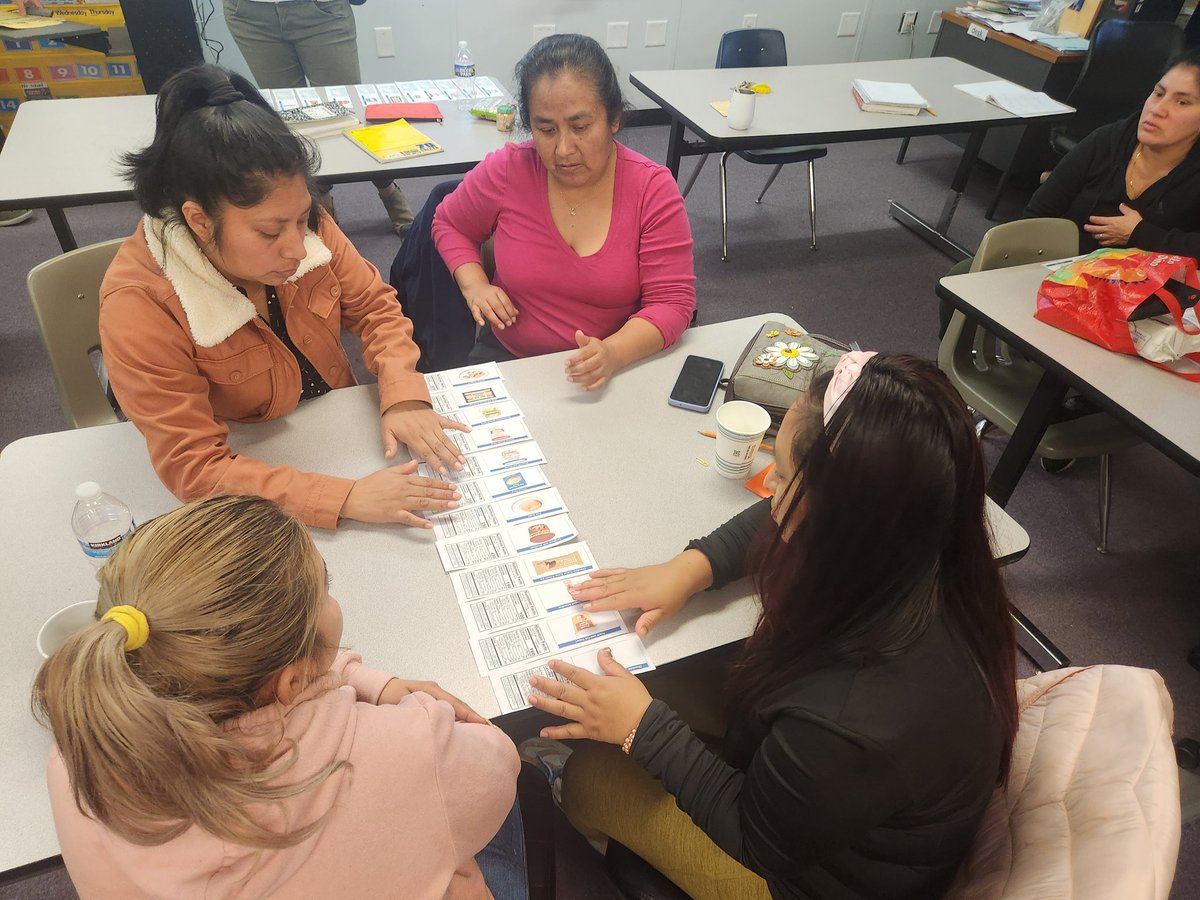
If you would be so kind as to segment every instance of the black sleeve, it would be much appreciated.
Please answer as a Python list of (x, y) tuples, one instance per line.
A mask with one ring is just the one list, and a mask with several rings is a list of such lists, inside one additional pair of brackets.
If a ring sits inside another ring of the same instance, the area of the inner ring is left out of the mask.
[(730, 766), (710, 751), (667, 705), (655, 699), (644, 714), (631, 749), (631, 757), (662, 783), (681, 809), (727, 854), (761, 876), (781, 878), (799, 873), (839, 851), (910, 801), (910, 791), (890, 760), (871, 741), (803, 711), (789, 711), (776, 719), (745, 772)]
[(770, 516), (770, 499), (766, 498), (749, 507), (703, 538), (691, 540), (686, 549), (697, 549), (708, 558), (713, 571), (713, 583), (709, 590), (718, 589), (746, 575), (746, 561), (747, 553), (755, 536)]
[(1196, 258), (1200, 258), (1200, 233), (1187, 231), (1177, 228), (1167, 228), (1144, 220), (1136, 226), (1129, 239), (1128, 246), (1152, 252), (1169, 253)]
[[(1110, 165), (1112, 161), (1104, 159), (1108, 154), (1101, 151), (1101, 143), (1097, 132), (1093, 132), (1077, 144), (1053, 169), (1048, 178), (1033, 194), (1021, 218), (1067, 218), (1071, 205), (1098, 167)], [(1084, 223), (1076, 222), (1081, 228)]]

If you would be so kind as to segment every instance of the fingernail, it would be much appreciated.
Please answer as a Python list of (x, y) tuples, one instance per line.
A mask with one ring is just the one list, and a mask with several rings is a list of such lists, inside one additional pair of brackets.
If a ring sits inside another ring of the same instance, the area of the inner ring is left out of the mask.
[(608, 658), (612, 658), (613, 654), (610, 648), (603, 648), (603, 651)]
[(454, 501), (450, 501), (448, 504), (448, 508), (452, 509), (457, 507), (459, 505), (458, 502)]
[(591, 611), (593, 607), (593, 603), (585, 603), (582, 608), (586, 611)]

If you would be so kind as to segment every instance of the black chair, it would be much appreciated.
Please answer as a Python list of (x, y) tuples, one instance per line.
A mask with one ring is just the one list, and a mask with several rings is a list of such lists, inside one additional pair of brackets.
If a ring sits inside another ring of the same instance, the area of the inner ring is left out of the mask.
[(1065, 155), (1081, 140), (1100, 126), (1122, 119), (1140, 109), (1160, 77), (1168, 61), (1184, 50), (1184, 32), (1173, 23), (1106, 19), (1093, 32), (1088, 52), (1078, 80), (1065, 101), (1077, 110), (1072, 119), (1051, 129), (1050, 142), (1055, 153)]
[[(827, 156), (827, 148), (817, 146), (798, 146), (772, 149), (732, 151), (723, 152), (720, 159), (721, 214), (722, 226), (722, 261), (728, 260), (728, 231), (726, 166), (729, 156), (734, 153), (748, 163), (775, 166), (756, 202), (760, 203), (785, 163), (808, 162), (810, 230), (810, 249), (816, 250), (815, 228), (816, 224), (814, 160)], [(740, 68), (788, 65), (784, 34), (776, 29), (738, 29), (729, 31), (722, 36), (717, 55), (716, 68)], [(703, 155), (682, 193), (686, 197), (708, 157)]]

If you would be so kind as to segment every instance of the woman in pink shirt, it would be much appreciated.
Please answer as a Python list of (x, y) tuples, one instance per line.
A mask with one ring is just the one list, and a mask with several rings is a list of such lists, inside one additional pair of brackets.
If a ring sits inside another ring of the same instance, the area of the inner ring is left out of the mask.
[[(566, 363), (567, 379), (590, 391), (600, 387), (619, 370), (672, 344), (690, 323), (695, 304), (691, 233), (682, 198), (669, 170), (614, 141), (624, 106), (615, 71), (603, 49), (591, 38), (576, 34), (546, 36), (516, 66), (521, 120), (533, 139), (489, 154), (439, 206), (432, 228), (435, 243), (479, 326), (484, 328), (471, 360), (523, 357), (578, 348)], [(493, 236), (497, 275), (490, 281), (482, 266), (480, 245)]]
[[(358, 655), (341, 649), (341, 606), (329, 595), (326, 567), (302, 524), (264, 498), (224, 496), (192, 503), (142, 525), (100, 570), (99, 620), (71, 636), (43, 665), (34, 681), (33, 708), (55, 735), (46, 778), (64, 862), (83, 900), (354, 897), (457, 898), (526, 897), (519, 813), (514, 805), (517, 754), (508, 737), (431, 682), (409, 682), (364, 667)], [(490, 867), (483, 875), (476, 854)]]

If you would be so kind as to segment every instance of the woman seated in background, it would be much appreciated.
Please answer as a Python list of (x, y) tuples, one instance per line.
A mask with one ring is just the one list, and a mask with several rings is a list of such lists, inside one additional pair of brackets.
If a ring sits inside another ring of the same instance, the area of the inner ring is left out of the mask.
[[(1023, 218), (1068, 218), (1080, 228), (1080, 251), (1086, 253), (1102, 247), (1128, 247), (1200, 258), (1200, 116), (1200, 50), (1191, 50), (1173, 59), (1147, 99), (1140, 113), (1098, 128), (1077, 144), (1054, 168), (1045, 182), (1035, 191), (1023, 213)], [(954, 308), (944, 299), (939, 305), (940, 335), (944, 335)], [(953, 266), (948, 274), (960, 274), (969, 270), (970, 258)]]
[[(619, 370), (672, 344), (690, 323), (695, 304), (691, 233), (682, 198), (670, 171), (615, 141), (624, 107), (617, 76), (604, 50), (591, 37), (568, 33), (542, 38), (516, 66), (520, 119), (533, 138), (488, 155), (439, 206), (432, 227), (435, 243), (482, 332), (471, 361), (506, 359), (577, 349), (566, 363), (567, 379), (590, 391), (600, 387)], [(481, 263), (480, 245), (493, 236), (497, 275), (491, 283)]]
[(257, 497), (215, 497), (184, 506), (139, 527), (99, 571), (98, 621), (74, 633), (43, 664), (34, 681), (33, 708), (55, 737), (46, 774), (56, 829), (70, 877), (83, 898), (218, 898), (443, 897), (476, 900), (527, 897), (519, 810), (514, 805), (518, 758), (509, 738), (432, 682), (411, 682), (364, 667), (358, 654), (341, 649), (342, 609), (329, 593), (327, 568), (303, 525), (270, 502)]
[(424, 379), (415, 369), (419, 354), (394, 292), (312, 199), (315, 162), (309, 145), (291, 131), (245, 78), (208, 64), (185, 70), (168, 79), (158, 95), (155, 140), (124, 160), (144, 219), (118, 252), (102, 284), (99, 322), (104, 360), (121, 409), (144, 435), (156, 473), (168, 488), (184, 501), (217, 493), (253, 493), (276, 501), (307, 524), (333, 528), (340, 518), (429, 526), (415, 511), (450, 509), (458, 495), (447, 483), (414, 475), (416, 462), (380, 470), (357, 480), (304, 472), (235, 454), (227, 444), (228, 420), (258, 422), (290, 414), (304, 400), (356, 383), (341, 343), (342, 325), (361, 337), (364, 359), (379, 381), (382, 438), (386, 457), (392, 459), (400, 443), (443, 472), (463, 459), (442, 428), (468, 429), (434, 413)]
[(1102, 247), (1130, 247), (1200, 258), (1200, 151), (1196, 147), (1200, 132), (1200, 50), (1189, 51), (1172, 60), (1139, 113), (1096, 129), (1062, 159), (1032, 197), (1022, 216), (1068, 218), (1080, 225), (1083, 253)]
[(760, 619), (723, 684), (729, 718), (722, 756), (711, 751), (670, 707), (602, 652), (602, 677), (557, 661), (550, 664), (560, 680), (534, 677), (532, 705), (574, 722), (542, 730), (546, 738), (588, 738), (614, 746), (585, 744), (568, 758), (562, 780), (562, 808), (585, 835), (614, 837), (697, 898), (932, 898), (943, 894), (968, 850), (993, 789), (1006, 778), (1016, 725), (1015, 644), (1006, 596), (992, 555), (985, 520), (983, 464), (971, 417), (958, 394), (934, 364), (911, 357), (851, 353), (788, 412), (778, 435), (770, 505), (757, 505), (665, 565), (597, 573), (574, 592), (594, 609), (642, 607), (639, 631), (682, 607), (695, 592), (752, 573), (763, 606)]

